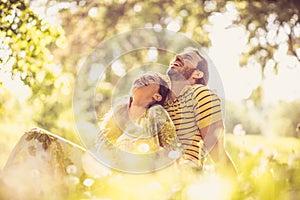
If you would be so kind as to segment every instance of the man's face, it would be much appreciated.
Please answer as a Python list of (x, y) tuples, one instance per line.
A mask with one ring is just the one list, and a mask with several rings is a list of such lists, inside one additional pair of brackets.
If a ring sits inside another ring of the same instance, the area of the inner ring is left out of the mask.
[(182, 53), (176, 55), (172, 61), (170, 63), (169, 67), (167, 71), (168, 76), (172, 79), (170, 80), (184, 80), (182, 79), (188, 80), (191, 76), (198, 63), (199, 62), (203, 59), (193, 51), (186, 51)]

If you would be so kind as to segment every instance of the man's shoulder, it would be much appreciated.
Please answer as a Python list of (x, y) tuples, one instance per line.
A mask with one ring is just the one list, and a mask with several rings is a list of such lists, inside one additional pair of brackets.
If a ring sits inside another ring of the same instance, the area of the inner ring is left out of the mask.
[(209, 90), (207, 86), (200, 84), (197, 84), (193, 85), (189, 85), (184, 88), (181, 92), (181, 96), (192, 95), (196, 93), (198, 93), (205, 90)]
[(200, 90), (208, 89), (208, 87), (204, 85), (200, 84), (193, 84), (195, 85), (191, 85), (191, 89), (193, 90), (197, 90), (202, 89)]

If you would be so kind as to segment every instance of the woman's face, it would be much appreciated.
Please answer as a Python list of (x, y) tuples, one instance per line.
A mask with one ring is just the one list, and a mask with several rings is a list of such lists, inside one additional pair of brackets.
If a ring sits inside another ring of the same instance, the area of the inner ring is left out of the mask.
[(151, 105), (156, 102), (161, 100), (161, 96), (158, 91), (159, 91), (159, 89), (160, 85), (155, 83), (151, 83), (145, 86), (142, 86), (138, 87), (133, 90), (133, 97), (135, 101), (146, 103), (149, 105)]
[(156, 102), (161, 100), (161, 96), (159, 93), (159, 91), (160, 85), (156, 79), (151, 77), (151, 76), (146, 77), (142, 76), (134, 81), (132, 89), (132, 93), (133, 97), (136, 102), (146, 103), (149, 105), (151, 105)]

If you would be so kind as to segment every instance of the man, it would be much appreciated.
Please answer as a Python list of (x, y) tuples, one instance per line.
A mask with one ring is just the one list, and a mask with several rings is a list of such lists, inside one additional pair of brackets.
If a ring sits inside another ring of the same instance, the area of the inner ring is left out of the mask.
[[(228, 170), (236, 174), (236, 168), (230, 157), (226, 151), (224, 145), (224, 128), (222, 116), (220, 98), (206, 87), (209, 77), (207, 61), (201, 56), (198, 50), (192, 48), (188, 48), (176, 56), (171, 62), (167, 71), (169, 77), (171, 82), (171, 91), (164, 106), (168, 112), (175, 126), (178, 138), (183, 148), (183, 159), (191, 161), (201, 168), (203, 166), (204, 160), (208, 153), (215, 163), (216, 170), (228, 174)], [(196, 83), (194, 85), (190, 83)]]

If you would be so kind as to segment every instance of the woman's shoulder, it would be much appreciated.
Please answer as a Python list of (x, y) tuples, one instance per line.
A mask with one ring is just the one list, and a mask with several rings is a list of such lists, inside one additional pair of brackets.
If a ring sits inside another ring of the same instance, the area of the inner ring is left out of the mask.
[(159, 104), (155, 104), (151, 106), (148, 111), (149, 113), (154, 112), (166, 112), (163, 106)]
[(151, 117), (159, 119), (164, 118), (169, 118), (169, 116), (167, 112), (162, 105), (158, 104), (154, 104), (156, 105), (151, 106), (148, 111), (148, 116)]
[(164, 110), (163, 106), (159, 104), (155, 104), (153, 105), (148, 109), (151, 110), (157, 110), (155, 109), (160, 110), (160, 109)]

